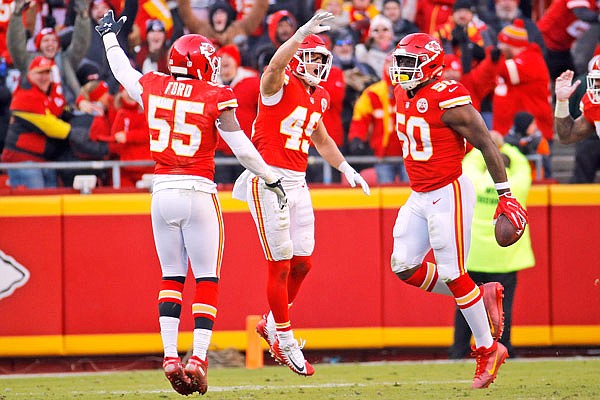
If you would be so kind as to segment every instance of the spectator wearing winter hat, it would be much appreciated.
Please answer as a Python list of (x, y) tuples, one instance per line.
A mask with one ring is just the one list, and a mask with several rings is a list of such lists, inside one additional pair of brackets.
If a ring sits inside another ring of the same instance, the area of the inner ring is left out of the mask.
[(524, 16), (522, 11), (519, 8), (520, 0), (494, 0), (494, 11), (480, 14), (481, 19), (487, 24), (489, 29), (496, 35), (505, 27), (511, 24), (518, 18), (523, 20), (525, 28), (527, 32), (529, 41), (537, 43), (542, 50), (545, 57), (546, 55), (546, 47), (542, 35), (537, 26), (531, 19)]
[(378, 14), (371, 21), (367, 39), (364, 44), (359, 42), (356, 47), (356, 56), (358, 60), (371, 66), (376, 73), (379, 79), (383, 79), (383, 74), (388, 72), (383, 70), (385, 59), (390, 52), (395, 48), (396, 44), (393, 39), (393, 29), (392, 22), (385, 16)]
[(64, 51), (61, 51), (56, 31), (50, 27), (42, 28), (36, 35), (34, 41), (37, 53), (31, 53), (27, 51), (27, 37), (22, 17), (24, 0), (18, 0), (15, 4), (15, 10), (10, 18), (7, 35), (7, 46), (15, 66), (24, 76), (27, 72), (28, 67), (33, 58), (40, 54), (48, 58), (53, 59), (56, 66), (53, 73), (53, 82), (61, 84), (64, 96), (68, 103), (72, 103), (79, 92), (80, 86), (76, 76), (76, 71), (90, 44), (90, 19), (88, 13), (89, 0), (74, 0), (77, 13), (73, 34), (75, 38)]
[(403, 37), (409, 34), (419, 32), (419, 28), (409, 20), (403, 18), (402, 11), (402, 0), (383, 0), (382, 14), (392, 22), (393, 30), (393, 39), (394, 43), (398, 43)]
[(146, 27), (146, 39), (141, 46), (139, 52), (136, 54), (135, 61), (137, 68), (144, 74), (151, 71), (156, 71), (168, 74), (169, 72), (168, 64), (169, 46), (164, 24), (159, 20), (148, 20)]
[[(68, 145), (66, 140), (70, 131), (70, 125), (59, 118), (63, 113), (66, 102), (59, 89), (59, 85), (51, 80), (51, 71), (54, 65), (54, 61), (42, 56), (37, 56), (30, 62), (27, 74), (22, 76), (18, 86), (14, 92), (10, 108), (12, 116), (7, 134), (5, 146), (1, 158), (2, 162), (8, 163), (33, 161), (40, 162), (56, 160)], [(8, 171), (11, 186), (15, 187), (22, 186), (29, 188), (45, 188), (57, 186), (56, 171), (36, 168), (34, 169), (21, 169)]]
[[(497, 70), (496, 86), (492, 102), (493, 116), (493, 128), (505, 136), (512, 126), (515, 115), (520, 111), (527, 111), (533, 115), (539, 129), (550, 145), (553, 139), (553, 114), (549, 101), (551, 97), (550, 90), (550, 77), (541, 50), (537, 44), (529, 42), (527, 33), (522, 20), (516, 19), (514, 23), (505, 27), (498, 36), (498, 47), (502, 54)], [(548, 157), (548, 163), (544, 165), (544, 173), (546, 178), (552, 177)]]

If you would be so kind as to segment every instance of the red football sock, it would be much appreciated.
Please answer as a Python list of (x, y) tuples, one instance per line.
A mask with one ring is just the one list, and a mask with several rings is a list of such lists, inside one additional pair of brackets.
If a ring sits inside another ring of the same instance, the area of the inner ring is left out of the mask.
[(421, 266), (415, 272), (411, 277), (404, 281), (408, 284), (430, 292), (434, 289), (438, 279), (438, 272), (435, 264), (430, 262), (423, 262)]
[(288, 306), (288, 278), (290, 271), (290, 260), (282, 260), (278, 261), (268, 261), (268, 270), (267, 295), (269, 305), (275, 321), (276, 325), (278, 331), (286, 331), (291, 329)]
[(195, 323), (195, 329), (205, 329), (212, 330), (213, 325), (217, 315), (218, 293), (218, 283), (212, 279), (203, 280), (197, 281), (194, 299), (192, 306), (192, 312)]
[(288, 303), (291, 304), (296, 297), (299, 291), (301, 285), (306, 276), (312, 267), (311, 256), (294, 256), (291, 260), (291, 267), (290, 274), (288, 278), (287, 288), (288, 292)]
[(447, 285), (452, 292), (455, 298), (455, 300), (459, 308), (465, 309), (475, 304), (482, 297), (482, 293), (472, 279), (468, 274), (464, 274), (452, 281), (447, 283)]

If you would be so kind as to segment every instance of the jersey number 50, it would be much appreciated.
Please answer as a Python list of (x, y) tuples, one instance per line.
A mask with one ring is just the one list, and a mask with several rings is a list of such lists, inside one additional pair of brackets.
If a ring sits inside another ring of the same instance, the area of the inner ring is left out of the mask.
[(409, 155), (416, 161), (426, 161), (430, 159), (433, 153), (433, 148), (432, 148), (430, 127), (427, 121), (421, 117), (411, 116), (406, 121), (406, 115), (401, 113), (396, 113), (397, 129), (397, 134), (402, 145), (403, 158), (407, 159)]
[[(192, 124), (186, 123), (186, 114), (203, 114), (205, 103), (161, 97), (161, 96), (150, 95), (148, 99), (148, 124), (150, 129), (158, 131), (158, 135), (156, 138), (150, 137), (150, 151), (160, 153), (170, 147), (176, 155), (191, 157), (196, 153), (200, 146), (202, 133), (196, 125)], [(167, 120), (173, 120), (173, 128), (172, 132), (181, 135), (189, 136), (189, 141), (186, 143), (182, 140), (178, 138), (171, 138), (171, 128)], [(159, 118), (156, 115), (158, 109), (165, 110), (175, 113), (167, 113), (168, 118)]]

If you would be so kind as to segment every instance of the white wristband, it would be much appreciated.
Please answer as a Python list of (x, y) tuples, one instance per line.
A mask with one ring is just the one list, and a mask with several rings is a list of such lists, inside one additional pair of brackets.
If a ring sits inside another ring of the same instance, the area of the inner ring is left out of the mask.
[(345, 174), (346, 174), (346, 171), (353, 170), (353, 169), (349, 164), (348, 162), (344, 160), (337, 168), (338, 170), (339, 171)]
[(509, 189), (510, 191), (510, 186), (509, 182), (506, 181), (504, 182), (495, 183), (494, 186), (497, 191), (502, 190)]
[(303, 42), (307, 35), (302, 32), (301, 33), (301, 29), (299, 29), (294, 33), (293, 38), (296, 42), (301, 43)]
[(555, 117), (560, 118), (565, 118), (570, 116), (569, 109), (569, 104), (568, 100), (557, 100), (554, 113)]

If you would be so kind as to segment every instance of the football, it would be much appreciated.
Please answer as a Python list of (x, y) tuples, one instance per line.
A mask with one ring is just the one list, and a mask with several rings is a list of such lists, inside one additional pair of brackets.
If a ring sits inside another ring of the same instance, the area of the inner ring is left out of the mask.
[(511, 245), (518, 241), (523, 234), (524, 230), (519, 231), (515, 228), (506, 215), (500, 214), (497, 219), (495, 226), (495, 238), (498, 244), (502, 247), (506, 247)]

